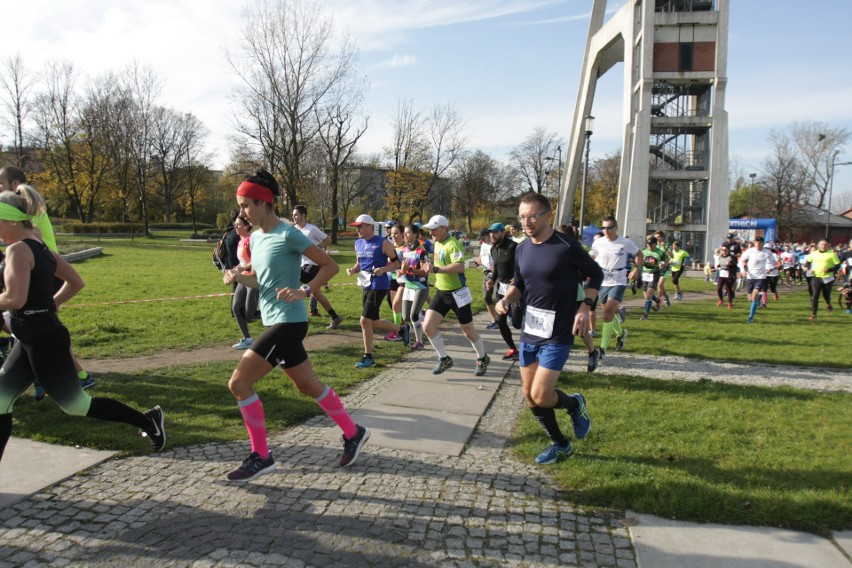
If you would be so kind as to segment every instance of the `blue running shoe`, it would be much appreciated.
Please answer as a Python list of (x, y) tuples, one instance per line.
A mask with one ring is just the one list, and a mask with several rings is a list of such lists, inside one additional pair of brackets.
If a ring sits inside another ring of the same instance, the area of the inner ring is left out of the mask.
[(591, 427), (591, 420), (587, 411), (585, 398), (582, 394), (574, 393), (569, 396), (577, 400), (579, 405), (575, 411), (569, 413), (573, 424), (574, 434), (577, 439), (584, 439), (588, 434)]
[(404, 324), (401, 328), (402, 331), (401, 334), (403, 345), (407, 347), (410, 343), (410, 332), (411, 330), (409, 324)]
[(453, 366), (454, 362), (450, 356), (446, 356), (448, 357), (441, 358), (436, 366), (432, 371), (435, 375), (441, 374)]
[(39, 382), (34, 382), (34, 387), (35, 391), (34, 398), (35, 401), (40, 401), (44, 398), (46, 394), (44, 389)]
[(80, 379), (80, 384), (83, 389), (87, 389), (95, 385), (95, 382), (93, 378), (87, 373), (85, 377)]
[(498, 329), (499, 327), (499, 323), (496, 321), (492, 321), (491, 323), (486, 326), (486, 329), (492, 330), (494, 329)]
[(566, 441), (566, 445), (563, 446), (553, 443), (535, 458), (535, 462), (540, 465), (546, 465), (555, 463), (561, 459), (569, 458), (574, 452), (572, 445), (570, 441)]
[(373, 358), (369, 356), (364, 355), (361, 360), (355, 364), (356, 368), (366, 368), (374, 366), (375, 362)]

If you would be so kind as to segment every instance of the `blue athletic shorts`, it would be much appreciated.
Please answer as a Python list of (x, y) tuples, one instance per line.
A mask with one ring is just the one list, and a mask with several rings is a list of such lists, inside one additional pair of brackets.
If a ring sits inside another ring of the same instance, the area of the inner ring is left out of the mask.
[(615, 286), (604, 286), (600, 288), (598, 295), (598, 299), (601, 305), (604, 305), (608, 299), (612, 299), (621, 304), (627, 285), (617, 285)]
[(751, 293), (756, 290), (760, 292), (767, 289), (767, 279), (748, 279), (748, 293)]
[(520, 344), (519, 363), (521, 367), (526, 367), (538, 361), (539, 366), (551, 370), (561, 371), (568, 359), (572, 346), (568, 344), (550, 344), (538, 345), (521, 342)]

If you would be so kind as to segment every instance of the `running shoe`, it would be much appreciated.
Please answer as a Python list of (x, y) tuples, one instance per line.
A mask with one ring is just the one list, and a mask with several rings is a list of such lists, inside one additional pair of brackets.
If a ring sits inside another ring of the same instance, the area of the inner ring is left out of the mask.
[(566, 440), (566, 444), (564, 446), (554, 443), (553, 443), (535, 458), (535, 462), (540, 465), (546, 465), (555, 463), (561, 459), (566, 459), (572, 456), (574, 452), (570, 440)]
[(660, 310), (662, 302), (662, 298), (657, 298), (656, 303), (651, 305), (653, 311), (657, 312)]
[(670, 299), (668, 295), (665, 295), (663, 298), (667, 307), (671, 307), (671, 303)]
[(617, 313), (617, 317), (619, 318), (620, 323), (624, 323), (626, 319), (626, 309), (624, 306), (620, 306)]
[(499, 322), (497, 321), (493, 321), (485, 327), (487, 328), (485, 329), (491, 330), (498, 329), (499, 327)]
[(829, 312), (829, 313), (833, 311), (833, 306), (829, 304), (828, 306), (827, 304), (827, 312)]
[(720, 298), (717, 302), (716, 306), (718, 307), (722, 306), (723, 302), (722, 298), (721, 300)]
[(344, 436), (340, 437), (344, 445), (344, 450), (339, 462), (340, 467), (346, 467), (352, 465), (357, 459), (363, 446), (367, 442), (370, 437), (370, 430), (357, 424), (355, 435), (348, 439)]
[(519, 351), (516, 349), (509, 349), (506, 353), (502, 358), (502, 360), (507, 361), (511, 360), (512, 361), (517, 361), (519, 357)]
[(312, 317), (320, 317), (321, 315), (319, 311), (313, 310), (315, 311), (310, 311), (310, 314), (308, 314)]
[(95, 382), (91, 375), (87, 373), (85, 377), (85, 378), (80, 379), (80, 384), (83, 389), (87, 389), (95, 385)]
[(777, 301), (779, 300), (779, 294), (775, 293), (774, 296), (774, 300)]
[(595, 348), (592, 352), (588, 354), (587, 371), (589, 373), (593, 372), (597, 369), (600, 358), (600, 353), (599, 349)]
[(810, 316), (809, 316), (808, 320), (810, 321), (814, 321), (816, 320), (816, 316), (812, 315)]
[(251, 346), (253, 342), (253, 338), (243, 338), (242, 340), (232, 346), (235, 350), (243, 350), (247, 349)]
[(364, 355), (359, 362), (355, 364), (356, 368), (366, 368), (374, 366), (375, 364), (373, 357)]
[(628, 337), (629, 333), (628, 329), (624, 328), (622, 335), (618, 336), (616, 340), (616, 351), (622, 351), (624, 347), (625, 342)]
[(675, 298), (675, 300), (683, 300), (683, 296), (682, 293), (676, 293)]
[(643, 314), (640, 319), (641, 320), (647, 320), (648, 318), (648, 314)]
[(252, 480), (262, 475), (270, 472), (277, 468), (271, 452), (266, 459), (260, 457), (256, 452), (252, 452), (242, 463), (241, 466), (227, 474), (227, 479), (231, 481), (237, 481), (244, 482)]
[(42, 400), (46, 396), (46, 392), (42, 386), (39, 382), (34, 382), (35, 393), (34, 396), (34, 400), (38, 402)]
[(852, 314), (852, 308), (847, 308), (845, 312), (847, 315)]
[(419, 351), (424, 349), (424, 344), (421, 342), (415, 342), (411, 347), (411, 351)]
[(407, 324), (403, 324), (400, 329), (401, 329), (401, 338), (404, 346), (409, 346), (410, 342), (410, 326)]
[(486, 355), (481, 358), (477, 359), (476, 363), (475, 376), (483, 376), (486, 372), (491, 359)]
[(164, 448), (166, 441), (166, 435), (164, 423), (164, 414), (160, 406), (156, 406), (143, 414), (151, 421), (152, 425), (151, 430), (143, 430), (139, 432), (141, 436), (149, 438), (153, 452), (158, 453)]
[(437, 365), (432, 370), (433, 374), (437, 375), (441, 374), (453, 366), (453, 360), (449, 355), (440, 359)]
[(333, 318), (331, 322), (328, 326), (327, 329), (333, 330), (338, 328), (342, 322), (343, 318), (339, 316)]
[(598, 348), (599, 354), (599, 360), (603, 360), (605, 358), (606, 352), (604, 348)]
[(746, 321), (746, 323), (748, 323), (750, 324), (754, 322), (753, 317), (748, 317)]
[(584, 439), (588, 434), (591, 427), (591, 420), (587, 411), (585, 398), (582, 394), (574, 393), (568, 396), (577, 400), (579, 404), (577, 409), (569, 414), (571, 418), (575, 435), (577, 439)]
[(396, 342), (398, 341), (402, 341), (403, 339), (395, 330), (384, 337), (385, 340), (390, 341)]
[(637, 292), (637, 285), (636, 281), (632, 281), (630, 285), (630, 288), (633, 295), (635, 295)]
[(728, 303), (728, 310), (732, 310), (733, 309), (733, 305), (732, 303)]

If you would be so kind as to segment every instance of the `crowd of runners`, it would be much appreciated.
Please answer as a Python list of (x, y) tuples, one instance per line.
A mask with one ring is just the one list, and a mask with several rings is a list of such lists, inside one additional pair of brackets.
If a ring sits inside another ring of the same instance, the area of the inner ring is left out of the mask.
[[(496, 222), (483, 231), (476, 264), (484, 271), (481, 293), (492, 322), (485, 327), (498, 330), (506, 348), (503, 360), (519, 363), (524, 399), (551, 442), (534, 460), (547, 465), (574, 454), (571, 437), (561, 431), (555, 412), (563, 409), (571, 418), (574, 440), (583, 440), (592, 426), (584, 394), (563, 392), (556, 385), (577, 337), (584, 343), (587, 372), (594, 372), (610, 350), (624, 350), (629, 336), (624, 300), (628, 290), (643, 299), (637, 318), (644, 321), (685, 298), (681, 280), (692, 260), (679, 241), (658, 230), (639, 243), (619, 234), (618, 220), (608, 215), (590, 245), (583, 244), (572, 226), (551, 227), (551, 203), (539, 194), (527, 194), (519, 202), (517, 223)], [(355, 423), (336, 393), (316, 376), (303, 344), (310, 317), (320, 317), (320, 307), (329, 315), (328, 329), (337, 329), (343, 320), (323, 291), (341, 268), (326, 252), (330, 237), (307, 220), (308, 208), (296, 204), (289, 220), (279, 218), (274, 209), (281, 190), (270, 173), (260, 169), (237, 187), (232, 236), (223, 266), (223, 283), (233, 287), (232, 311), (243, 338), (232, 347), (245, 351), (227, 383), (244, 421), (251, 447), (248, 457), (227, 475), (228, 480), (244, 483), (277, 467), (267, 442), (265, 409), (254, 385), (278, 366), (301, 393), (314, 399), (341, 431), (343, 446), (339, 466), (353, 465), (371, 434), (367, 426)], [(44, 201), (32, 187), (25, 185), (0, 194), (0, 236), (8, 245), (0, 308), (8, 313), (7, 327), (17, 339), (0, 372), (0, 458), (11, 432), (13, 403), (32, 384), (37, 382), (67, 413), (132, 424), (160, 451), (166, 440), (164, 414), (158, 405), (144, 414), (111, 399), (90, 397), (71, 353), (68, 333), (56, 316), (56, 307), (71, 298), (84, 285), (78, 274), (50, 245), (52, 236), (37, 223), (44, 218)], [(400, 341), (415, 352), (430, 346), (435, 354), (435, 376), (455, 367), (440, 330), (445, 317), (451, 311), (475, 355), (475, 367), (456, 371), (483, 377), (492, 361), (473, 319), (474, 294), (465, 277), (469, 252), (443, 215), (434, 215), (424, 224), (377, 223), (369, 214), (361, 214), (351, 224), (357, 233), (354, 264), (344, 271), (361, 289), (360, 327), (365, 351), (354, 367), (367, 368), (378, 364), (374, 352), (377, 331), (386, 341)], [(747, 322), (751, 324), (770, 296), (779, 300), (779, 287), (808, 283), (814, 321), (822, 300), (829, 312), (834, 281), (852, 275), (852, 242), (835, 251), (824, 240), (809, 246), (792, 245), (768, 246), (761, 236), (742, 244), (732, 233), (707, 264), (706, 279), (715, 282), (719, 306), (733, 310), (739, 295), (747, 296)], [(248, 324), (259, 315), (265, 329), (256, 340), (249, 332)]]

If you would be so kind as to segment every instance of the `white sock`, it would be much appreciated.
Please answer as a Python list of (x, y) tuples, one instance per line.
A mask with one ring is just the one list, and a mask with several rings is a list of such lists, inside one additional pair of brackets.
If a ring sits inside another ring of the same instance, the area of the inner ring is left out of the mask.
[(477, 355), (477, 358), (481, 358), (480, 359), (486, 355), (484, 344), (481, 335), (478, 335), (476, 340), (471, 342), (472, 345)]
[(440, 332), (436, 332), (434, 336), (429, 337), (430, 342), (438, 354), (440, 358), (444, 358), (448, 356), (445, 348), (444, 341)]

